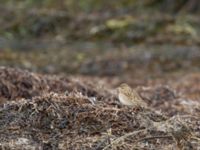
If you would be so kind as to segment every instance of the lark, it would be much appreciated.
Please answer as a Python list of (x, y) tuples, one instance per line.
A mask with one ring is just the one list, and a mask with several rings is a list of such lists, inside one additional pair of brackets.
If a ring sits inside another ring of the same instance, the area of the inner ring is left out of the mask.
[(147, 105), (142, 99), (137, 92), (128, 85), (124, 83), (122, 84), (117, 88), (119, 101), (124, 105), (130, 106), (134, 108), (147, 108)]

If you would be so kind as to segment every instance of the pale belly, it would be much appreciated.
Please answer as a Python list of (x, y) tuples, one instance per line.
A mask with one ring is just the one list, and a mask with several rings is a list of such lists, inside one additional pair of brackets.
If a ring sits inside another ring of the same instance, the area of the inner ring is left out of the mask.
[(124, 94), (119, 94), (119, 98), (120, 102), (124, 105), (132, 106), (135, 105), (130, 99), (127, 98), (129, 97), (122, 95)]

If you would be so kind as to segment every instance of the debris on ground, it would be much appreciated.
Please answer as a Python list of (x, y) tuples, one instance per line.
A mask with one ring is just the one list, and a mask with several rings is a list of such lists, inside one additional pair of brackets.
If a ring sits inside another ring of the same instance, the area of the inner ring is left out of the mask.
[(182, 149), (194, 149), (200, 147), (200, 112), (198, 108), (191, 114), (185, 110), (183, 115), (181, 111), (185, 109), (178, 103), (172, 108), (173, 113), (170, 113), (170, 108), (168, 103), (178, 102), (182, 98), (180, 94), (178, 95), (175, 90), (167, 86), (147, 88), (138, 88), (143, 99), (147, 102), (152, 101), (151, 109), (135, 110), (129, 107), (123, 106), (120, 104), (116, 96), (111, 89), (101, 86), (96, 83), (88, 82), (85, 80), (78, 80), (72, 77), (54, 76), (43, 75), (17, 69), (0, 67), (0, 98), (1, 102), (0, 109), (0, 145), (1, 149), (88, 149), (102, 150), (111, 149), (171, 149), (175, 147)]

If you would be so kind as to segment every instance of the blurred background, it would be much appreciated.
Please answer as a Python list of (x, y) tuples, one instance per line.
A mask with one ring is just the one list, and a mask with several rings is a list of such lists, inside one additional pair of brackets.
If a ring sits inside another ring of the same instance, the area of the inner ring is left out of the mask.
[(32, 71), (50, 74), (60, 74), (80, 75), (100, 77), (117, 77), (126, 82), (134, 79), (141, 79), (141, 83), (147, 79), (172, 78), (178, 78), (183, 75), (188, 74), (195, 73), (200, 71), (200, 52), (199, 48), (200, 44), (200, 18), (200, 1), (196, 0), (120, 0), (27, 0), (0, 0), (0, 66), (7, 66), (24, 68)]

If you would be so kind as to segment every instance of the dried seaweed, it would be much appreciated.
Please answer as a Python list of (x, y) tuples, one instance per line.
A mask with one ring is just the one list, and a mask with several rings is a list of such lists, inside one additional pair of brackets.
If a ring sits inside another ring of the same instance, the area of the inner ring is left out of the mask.
[(165, 116), (163, 111), (163, 113), (156, 111), (158, 101), (167, 100), (172, 101), (181, 98), (170, 89), (165, 87), (153, 88), (148, 91), (141, 89), (141, 94), (145, 100), (145, 93), (149, 92), (150, 100), (154, 99), (155, 108), (137, 110), (124, 106), (120, 105), (115, 95), (109, 89), (103, 88), (97, 88), (98, 86), (82, 80), (76, 80), (72, 78), (40, 75), (21, 70), (6, 68), (0, 68), (0, 82), (3, 88), (0, 89), (0, 97), (6, 99), (0, 106), (0, 149), (76, 149), (74, 150), (84, 149), (104, 150), (109, 149), (169, 149), (176, 147), (182, 149), (197, 149), (200, 145), (200, 135), (199, 122), (200, 116), (183, 115)]

